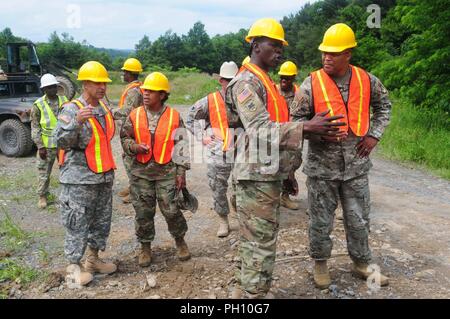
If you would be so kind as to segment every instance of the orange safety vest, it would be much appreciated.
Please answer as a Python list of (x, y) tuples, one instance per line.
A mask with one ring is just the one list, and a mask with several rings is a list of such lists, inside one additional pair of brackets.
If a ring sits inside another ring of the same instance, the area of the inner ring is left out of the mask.
[(227, 112), (225, 107), (225, 103), (219, 91), (208, 95), (208, 100), (209, 114), (211, 125), (213, 130), (214, 136), (220, 138), (223, 142), (223, 146), (222, 150), (227, 151), (229, 147), (231, 138), (230, 138), (228, 122), (227, 117)]
[(148, 154), (136, 154), (137, 161), (144, 164), (150, 161), (153, 156), (155, 161), (160, 164), (166, 164), (171, 161), (174, 147), (174, 134), (180, 123), (180, 115), (176, 110), (168, 106), (159, 119), (155, 132), (152, 134), (149, 128), (147, 114), (144, 105), (133, 110), (130, 114), (130, 118), (134, 128), (135, 141), (139, 144), (144, 144), (148, 146), (149, 150)]
[(341, 94), (334, 80), (322, 69), (311, 73), (313, 98), (315, 114), (330, 110), (329, 116), (339, 115), (340, 114), (345, 115), (346, 122), (346, 126), (339, 127), (341, 131), (348, 132), (349, 128), (357, 136), (365, 136), (368, 131), (370, 123), (370, 103), (371, 89), (370, 78), (366, 71), (360, 68), (351, 65), (352, 74), (351, 75), (348, 99), (345, 105)]
[(289, 121), (289, 110), (286, 102), (283, 96), (279, 92), (274, 83), (265, 71), (264, 71), (256, 65), (251, 63), (246, 63), (243, 67), (256, 75), (262, 82), (266, 90), (267, 94), (267, 109), (270, 115), (270, 120), (275, 122), (282, 123)]
[[(293, 88), (294, 93), (296, 93), (298, 91), (299, 87), (299, 86), (295, 84), (294, 83)], [(278, 90), (279, 90), (279, 91), (281, 95), (281, 88), (279, 84), (276, 85)]]
[(142, 82), (134, 82), (130, 84), (129, 84), (125, 89), (120, 99), (119, 104), (119, 108), (122, 108), (125, 102), (126, 96), (127, 98), (128, 93), (131, 89), (136, 88), (142, 86)]
[[(85, 150), (86, 161), (89, 169), (95, 173), (105, 173), (116, 168), (111, 147), (111, 141), (115, 133), (115, 124), (111, 112), (102, 101), (99, 101), (106, 113), (106, 133), (97, 119), (93, 118), (88, 119), (91, 126), (92, 136)], [(60, 148), (58, 156), (58, 162), (61, 167), (64, 164), (65, 156), (65, 151)], [(85, 107), (80, 101), (74, 100), (73, 102), (81, 109)]]

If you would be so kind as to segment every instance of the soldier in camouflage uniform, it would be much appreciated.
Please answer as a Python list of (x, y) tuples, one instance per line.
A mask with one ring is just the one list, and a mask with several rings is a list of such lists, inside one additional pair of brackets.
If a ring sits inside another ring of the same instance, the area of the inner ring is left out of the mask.
[[(249, 298), (265, 297), (270, 289), (275, 260), (277, 236), (279, 225), (279, 208), (282, 181), (287, 178), (289, 169), (289, 156), (285, 150), (297, 151), (301, 149), (303, 134), (318, 134), (335, 135), (340, 124), (330, 122), (342, 117), (337, 116), (326, 119), (322, 113), (307, 122), (289, 122), (287, 104), (279, 94), (275, 85), (268, 75), (269, 68), (274, 68), (280, 62), (284, 45), (288, 45), (284, 38), (284, 31), (280, 23), (273, 19), (267, 18), (256, 21), (251, 28), (246, 40), (251, 42), (250, 63), (245, 64), (242, 70), (228, 85), (225, 98), (228, 110), (228, 119), (230, 127), (240, 128), (241, 132), (238, 136), (236, 144), (236, 156), (233, 173), (237, 183), (236, 195), (237, 199), (237, 211), (240, 228), (239, 266), (235, 275), (239, 284), (233, 292), (233, 298), (242, 297), (242, 289)], [(266, 158), (263, 148), (270, 142), (271, 158)], [(264, 134), (264, 130), (270, 130), (271, 137)], [(251, 148), (257, 143), (257, 148)]]
[[(119, 108), (113, 112), (115, 120), (120, 120), (123, 124), (132, 110), (142, 105), (143, 101), (142, 93), (139, 87), (143, 84), (139, 80), (139, 74), (143, 71), (141, 63), (136, 58), (129, 58), (124, 63), (122, 68), (124, 81), (128, 84), (121, 97), (119, 103)], [(124, 152), (123, 152), (122, 156), (125, 169), (129, 180), (131, 179), (130, 168), (133, 158), (129, 156)], [(123, 198), (124, 203), (130, 203), (129, 195), (130, 191), (129, 185), (117, 194)]]
[(56, 145), (56, 141), (54, 137), (54, 130), (56, 126), (58, 114), (63, 103), (67, 102), (66, 96), (57, 96), (57, 86), (58, 82), (52, 74), (44, 74), (41, 79), (41, 89), (44, 91), (45, 95), (34, 102), (31, 112), (31, 132), (32, 138), (38, 149), (37, 158), (38, 180), (38, 192), (39, 198), (38, 207), (42, 209), (47, 207), (47, 200), (50, 177), (57, 153)]
[[(356, 46), (353, 31), (344, 24), (338, 24), (331, 27), (325, 34), (323, 42), (319, 48), (322, 52), (323, 73), (314, 73), (306, 78), (295, 98), (292, 115), (294, 120), (305, 121), (314, 116), (316, 103), (320, 103), (320, 84), (315, 88), (318, 92), (313, 93), (312, 76), (316, 74), (324, 84), (327, 76), (331, 77), (329, 88), (325, 86), (331, 101), (328, 107), (335, 107), (341, 98), (351, 113), (353, 105), (360, 106), (360, 99), (367, 98), (367, 118), (360, 117), (368, 125), (367, 133), (356, 135), (359, 127), (350, 123), (356, 121), (353, 116), (347, 116), (350, 127), (346, 138), (310, 138), (307, 159), (303, 172), (308, 176), (306, 184), (308, 191), (310, 254), (315, 261), (314, 279), (317, 287), (323, 289), (329, 286), (331, 281), (326, 263), (332, 252), (332, 241), (330, 237), (332, 231), (335, 212), (339, 199), (342, 205), (348, 252), (354, 263), (353, 273), (366, 279), (370, 274), (367, 268), (371, 261), (371, 254), (368, 241), (370, 200), (368, 178), (368, 173), (372, 165), (368, 156), (380, 139), (389, 121), (391, 106), (387, 91), (378, 78), (371, 74), (350, 65), (351, 48)], [(362, 79), (364, 74), (367, 74), (367, 95), (359, 98), (360, 91), (353, 88), (353, 83)], [(331, 41), (329, 37), (337, 37), (332, 43), (343, 43), (341, 47), (336, 48), (326, 44)], [(388, 278), (379, 273), (379, 281), (382, 286), (388, 284)], [(339, 90), (337, 102), (332, 97), (333, 86)], [(357, 97), (356, 104), (349, 101), (350, 93)], [(373, 112), (369, 121), (369, 107)], [(360, 121), (359, 126), (365, 125)]]
[[(221, 84), (222, 90), (205, 97), (196, 102), (189, 110), (187, 121), (187, 127), (196, 137), (199, 136), (203, 144), (207, 146), (207, 174), (210, 187), (213, 193), (214, 203), (214, 209), (220, 219), (219, 228), (217, 232), (217, 237), (226, 237), (229, 233), (229, 223), (228, 216), (230, 211), (227, 197), (228, 181), (232, 168), (232, 163), (227, 160), (226, 149), (224, 152), (224, 141), (221, 137), (220, 128), (212, 128), (211, 122), (215, 122), (222, 120), (220, 127), (227, 129), (228, 125), (226, 118), (226, 111), (223, 99), (227, 85), (234, 77), (238, 71), (237, 65), (233, 62), (224, 62), (221, 67), (219, 83)], [(200, 120), (204, 120), (205, 124), (201, 125)], [(231, 200), (234, 201), (236, 197), (232, 196)], [(219, 108), (223, 108), (223, 112), (221, 113)], [(220, 118), (217, 114), (221, 114)], [(212, 114), (209, 113), (212, 109)]]
[[(164, 104), (168, 98), (170, 89), (168, 79), (161, 73), (155, 72), (147, 76), (142, 88), (144, 105), (132, 111), (123, 125), (121, 132), (121, 140), (124, 151), (133, 159), (130, 169), (131, 176), (130, 187), (131, 201), (136, 212), (135, 223), (136, 236), (141, 245), (138, 261), (141, 267), (148, 267), (151, 262), (151, 243), (154, 239), (155, 235), (154, 217), (157, 203), (168, 225), (168, 230), (175, 240), (178, 252), (178, 258), (183, 261), (189, 259), (191, 255), (184, 239), (185, 234), (188, 228), (186, 220), (177, 204), (177, 194), (186, 184), (186, 170), (190, 169), (189, 156), (185, 156), (182, 144), (182, 136), (175, 134), (174, 128), (184, 128), (184, 124), (177, 111)], [(173, 155), (169, 145), (173, 142)], [(167, 143), (163, 141), (166, 137), (168, 139)]]
[[(113, 263), (107, 263), (98, 258), (98, 251), (106, 249), (106, 242), (110, 232), (112, 211), (112, 190), (115, 166), (111, 148), (110, 141), (114, 135), (114, 121), (111, 113), (102, 100), (106, 91), (106, 83), (111, 81), (105, 68), (99, 62), (89, 61), (82, 66), (78, 74), (78, 80), (83, 82), (83, 94), (78, 99), (65, 104), (59, 115), (56, 136), (58, 148), (62, 149), (59, 153), (61, 193), (59, 199), (63, 225), (66, 229), (66, 234), (64, 250), (66, 258), (71, 264), (67, 269), (68, 276), (81, 285), (86, 285), (93, 279), (92, 274), (96, 272), (107, 274), (115, 272), (117, 268)], [(80, 261), (86, 250), (86, 259), (83, 272), (79, 267)], [(71, 273), (73, 268), (79, 269), (76, 273)]]
[[(299, 152), (291, 152), (291, 169), (289, 173), (289, 177), (283, 182), (283, 186), (280, 205), (287, 208), (295, 210), (299, 209), (299, 204), (296, 202), (290, 199), (289, 195), (298, 195), (298, 184), (295, 177), (296, 170), (301, 166), (302, 160), (302, 154), (300, 150)], [(298, 89), (298, 87), (295, 83), (297, 73), (297, 67), (292, 61), (287, 61), (282, 64), (278, 73), (280, 77), (280, 83), (277, 87), (280, 93), (285, 99), (288, 105), (289, 110), (291, 114), (292, 103), (294, 99), (295, 93)]]

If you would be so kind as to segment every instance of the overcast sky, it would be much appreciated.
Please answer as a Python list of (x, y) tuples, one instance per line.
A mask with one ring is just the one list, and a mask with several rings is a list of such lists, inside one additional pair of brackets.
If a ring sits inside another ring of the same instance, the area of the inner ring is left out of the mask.
[(0, 29), (10, 27), (14, 34), (38, 42), (47, 41), (51, 32), (56, 31), (60, 34), (66, 31), (78, 41), (86, 40), (91, 44), (98, 47), (125, 49), (134, 49), (134, 45), (146, 34), (152, 41), (169, 29), (180, 35), (187, 33), (196, 21), (204, 22), (206, 30), (210, 36), (237, 31), (241, 28), (249, 28), (254, 21), (263, 17), (272, 17), (279, 20), (284, 16), (297, 12), (309, 0), (185, 0), (145, 1), (131, 0), (127, 1), (107, 0), (61, 0), (57, 1), (41, 0), (16, 0), (12, 1), (0, 0)]

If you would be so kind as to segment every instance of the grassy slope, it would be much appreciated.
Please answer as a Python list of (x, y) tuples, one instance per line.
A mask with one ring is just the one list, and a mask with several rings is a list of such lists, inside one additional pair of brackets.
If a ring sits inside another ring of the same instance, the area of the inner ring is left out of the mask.
[[(168, 76), (171, 87), (171, 93), (167, 104), (183, 104), (190, 105), (194, 103), (199, 99), (216, 90), (220, 87), (219, 83), (213, 77), (203, 73), (185, 72), (163, 72)], [(109, 72), (113, 82), (108, 87), (108, 98), (113, 101), (118, 101), (126, 84), (120, 81), (120, 72)], [(144, 76), (140, 79), (143, 81), (145, 77)]]
[(445, 112), (437, 110), (426, 110), (414, 107), (398, 99), (394, 99), (391, 122), (385, 133), (381, 142), (381, 154), (388, 158), (401, 161), (410, 162), (424, 166), (443, 178), (450, 179), (450, 125), (449, 114)]

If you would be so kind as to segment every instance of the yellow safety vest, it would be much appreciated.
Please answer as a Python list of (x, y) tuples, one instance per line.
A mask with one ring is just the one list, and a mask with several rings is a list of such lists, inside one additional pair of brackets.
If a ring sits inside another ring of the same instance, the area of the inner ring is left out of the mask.
[[(39, 108), (41, 116), (40, 121), (41, 131), (42, 131), (41, 135), (43, 143), (46, 148), (56, 148), (56, 141), (54, 137), (54, 130), (57, 124), (57, 119), (46, 100), (46, 95), (43, 96), (33, 103)], [(69, 100), (64, 96), (58, 96), (59, 108)]]

